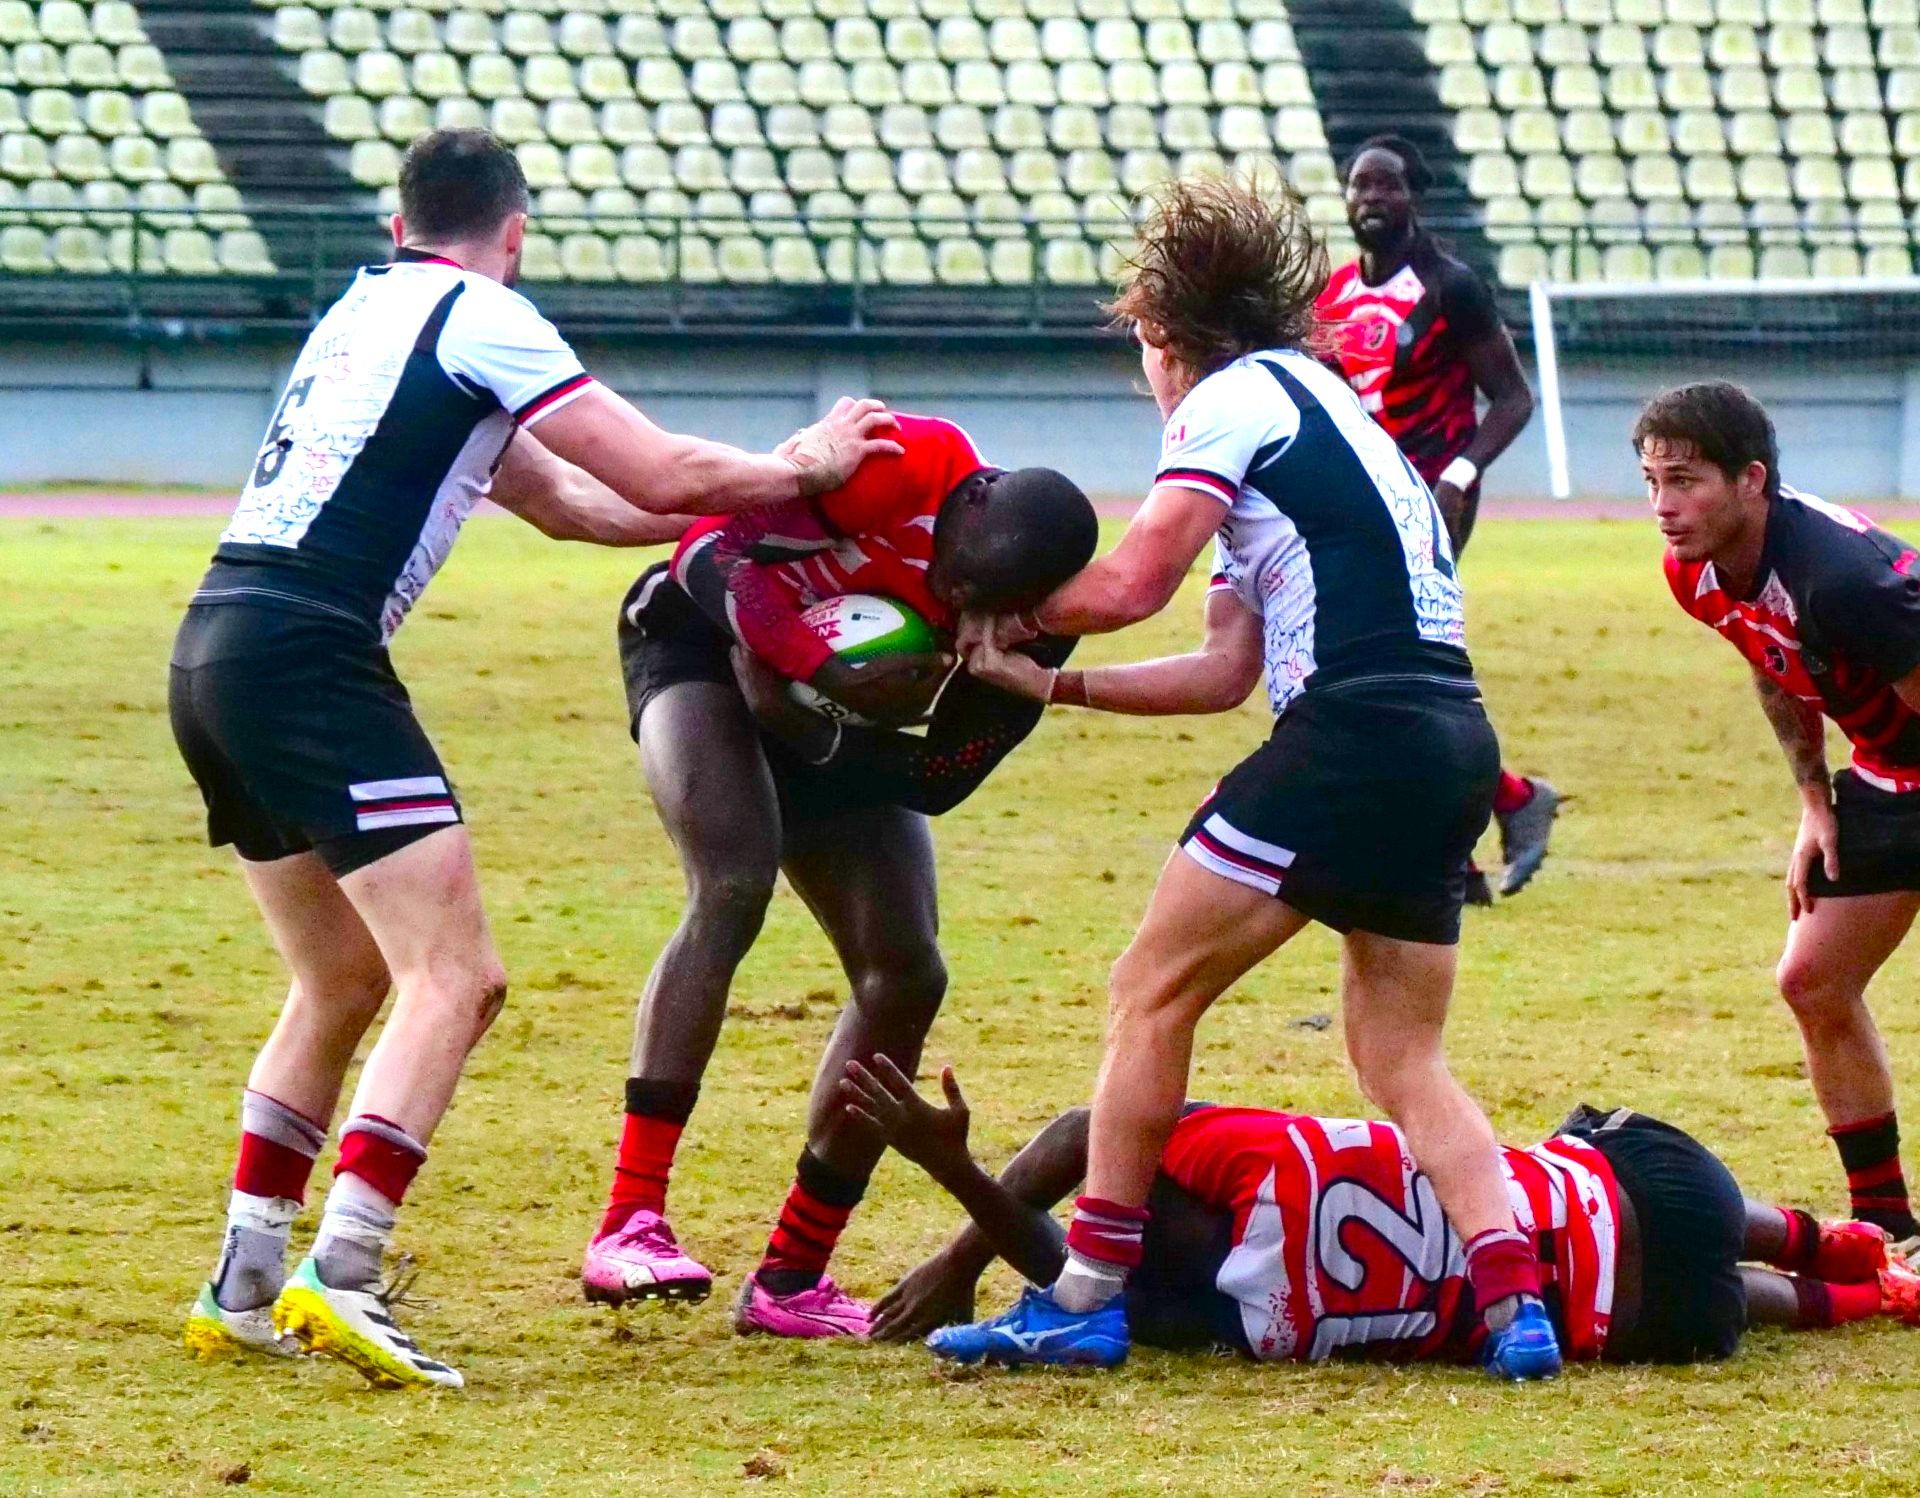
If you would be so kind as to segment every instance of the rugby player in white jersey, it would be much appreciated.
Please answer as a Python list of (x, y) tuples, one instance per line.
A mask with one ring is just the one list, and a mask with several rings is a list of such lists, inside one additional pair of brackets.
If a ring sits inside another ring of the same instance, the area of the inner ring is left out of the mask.
[[(1271, 737), (1218, 784), (1169, 858), (1134, 941), (1112, 970), (1107, 1046), (1093, 1105), (1088, 1168), (1060, 1278), (995, 1321), (936, 1333), (935, 1351), (971, 1361), (1118, 1363), (1129, 1348), (1125, 1277), (1139, 1263), (1154, 1171), (1183, 1105), (1196, 1025), (1216, 997), (1314, 920), (1342, 933), (1344, 1032), (1362, 1088), (1399, 1127), (1460, 1239), (1489, 1371), (1512, 1379), (1550, 1377), (1561, 1364), (1532, 1246), (1517, 1227), (1489, 1121), (1448, 1072), (1441, 1037), (1454, 980), (1467, 859), (1490, 818), (1500, 756), (1464, 648), (1463, 605), (1443, 522), (1428, 488), (1346, 384), (1309, 353), (1327, 260), (1296, 195), (1210, 178), (1171, 184), (1147, 223), (1114, 313), (1136, 323), (1146, 376), (1165, 420), (1161, 466), (1150, 494), (1117, 547), (1045, 600), (1032, 617), (969, 630), (975, 675), (1042, 700), (1148, 715), (1235, 708), (1264, 675), (1276, 720)], [(1203, 646), (1194, 654), (1132, 665), (1052, 672), (998, 647), (1035, 631), (1072, 635), (1118, 630), (1161, 611), (1211, 540), (1217, 560)]]
[[(484, 131), (436, 131), (415, 140), (402, 165), (393, 263), (363, 270), (315, 329), (298, 358), (240, 501), (180, 629), (171, 661), (170, 710), (176, 740), (205, 801), (211, 843), (231, 846), (293, 982), (281, 1014), (247, 1081), (240, 1152), (223, 1251), (187, 1322), (187, 1343), (199, 1352), (307, 1350), (340, 1358), (380, 1386), (461, 1385), (458, 1372), (421, 1352), (395, 1324), (380, 1272), (397, 1208), (450, 1101), (465, 1058), (502, 1006), (507, 980), (484, 917), (460, 804), (389, 660), (386, 644), (447, 554), (465, 518), (488, 492), (551, 536), (629, 546), (676, 538), (690, 513), (726, 513), (823, 492), (844, 483), (867, 454), (899, 452), (880, 403), (847, 401), (769, 456), (665, 432), (592, 378), (553, 326), (513, 290), (530, 200), (513, 151)], [(396, 999), (347, 1112), (333, 1184), (310, 1256), (286, 1276), (286, 1240), (354, 1052), (391, 989)]]

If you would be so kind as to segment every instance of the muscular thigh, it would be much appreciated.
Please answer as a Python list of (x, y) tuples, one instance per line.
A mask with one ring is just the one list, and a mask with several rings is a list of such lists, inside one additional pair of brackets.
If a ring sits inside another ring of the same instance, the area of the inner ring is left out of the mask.
[(643, 709), (636, 728), (642, 770), (661, 822), (675, 846), (690, 880), (723, 872), (753, 875), (771, 884), (780, 857), (780, 813), (758, 729), (736, 686), (706, 682), (682, 682), (656, 695)]
[(898, 806), (880, 806), (823, 817), (792, 820), (785, 830), (781, 867), (834, 944), (843, 965), (851, 971), (902, 959), (927, 957), (937, 950), (938, 917), (935, 855), (927, 818)]

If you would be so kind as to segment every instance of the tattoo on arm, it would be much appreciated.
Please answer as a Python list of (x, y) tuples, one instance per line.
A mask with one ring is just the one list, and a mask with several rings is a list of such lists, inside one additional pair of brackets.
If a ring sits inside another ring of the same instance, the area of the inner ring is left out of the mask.
[(1792, 696), (1770, 678), (1756, 671), (1754, 675), (1756, 690), (1763, 709), (1785, 754), (1796, 785), (1826, 784), (1829, 780), (1825, 751), (1824, 721), (1820, 713)]

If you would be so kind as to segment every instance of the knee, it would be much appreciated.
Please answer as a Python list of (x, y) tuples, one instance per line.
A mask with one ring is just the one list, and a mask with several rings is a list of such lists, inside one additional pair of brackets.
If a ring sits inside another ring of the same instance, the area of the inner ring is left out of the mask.
[(917, 952), (883, 955), (856, 965), (850, 975), (852, 1001), (868, 1016), (918, 1020), (923, 1027), (930, 1026), (942, 1005), (948, 985), (948, 972), (938, 949), (929, 948)]
[(1401, 1118), (1428, 1078), (1446, 1069), (1437, 1048), (1379, 1043), (1362, 1036), (1349, 1036), (1349, 1054), (1359, 1087), (1368, 1100), (1390, 1118)]
[(1858, 996), (1850, 993), (1817, 963), (1790, 951), (1781, 960), (1776, 969), (1776, 981), (1782, 997), (1798, 1020), (1804, 1024), (1816, 1024), (1833, 1019), (1846, 1011)]
[(496, 956), (483, 963), (477, 977), (475, 1002), (477, 1017), (476, 1034), (484, 1034), (503, 1010), (508, 991), (508, 975), (501, 961)]
[(389, 970), (377, 951), (371, 949), (358, 959), (334, 965), (319, 971), (296, 973), (291, 987), (290, 1005), (325, 1023), (354, 1025), (356, 1035), (379, 1011), (393, 985)]
[(687, 923), (735, 954), (743, 956), (760, 931), (773, 890), (774, 876), (771, 870), (731, 869), (697, 878), (690, 885)]

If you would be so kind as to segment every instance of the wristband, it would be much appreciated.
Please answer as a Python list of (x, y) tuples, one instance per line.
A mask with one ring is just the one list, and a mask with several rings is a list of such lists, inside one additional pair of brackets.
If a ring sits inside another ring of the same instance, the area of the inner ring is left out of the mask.
[(1477, 465), (1463, 455), (1455, 458), (1444, 468), (1439, 476), (1438, 482), (1451, 485), (1463, 491), (1471, 488), (1478, 478), (1480, 471)]
[(1055, 669), (1049, 682), (1047, 701), (1049, 704), (1088, 707), (1090, 703), (1084, 671)]
[(837, 719), (832, 721), (832, 739), (830, 745), (824, 754), (817, 758), (808, 758), (807, 763), (816, 766), (824, 766), (834, 759), (842, 746), (843, 736), (843, 723)]

